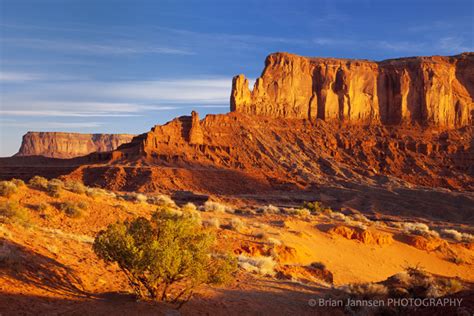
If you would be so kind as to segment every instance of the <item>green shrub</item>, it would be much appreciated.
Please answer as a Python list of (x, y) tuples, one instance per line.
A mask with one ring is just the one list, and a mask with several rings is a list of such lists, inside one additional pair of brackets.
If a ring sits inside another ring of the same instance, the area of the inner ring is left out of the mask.
[(0, 196), (6, 197), (8, 198), (12, 196), (16, 193), (18, 192), (18, 187), (11, 181), (1, 181), (0, 184)]
[(47, 189), (48, 183), (49, 183), (47, 179), (43, 177), (39, 176), (34, 176), (34, 177), (30, 179), (28, 183), (32, 188), (39, 189)]
[(65, 213), (68, 217), (77, 218), (81, 217), (83, 214), (83, 207), (85, 207), (85, 204), (70, 202), (71, 201), (67, 201), (59, 204), (59, 210)]
[(7, 222), (20, 222), (25, 223), (29, 221), (29, 214), (28, 210), (22, 207), (18, 202), (14, 201), (9, 201), (1, 203), (0, 204), (0, 221)]
[(202, 284), (218, 284), (228, 281), (236, 267), (235, 259), (224, 256), (213, 256), (212, 252), (215, 242), (215, 236), (209, 231), (202, 229), (195, 219), (178, 213), (156, 212), (150, 221), (142, 217), (122, 223), (111, 224), (97, 235), (93, 247), (96, 254), (107, 263), (117, 263), (128, 279), (130, 284), (135, 291), (138, 297), (155, 299), (175, 303), (180, 302), (180, 306), (190, 299), (195, 288)]
[(303, 208), (305, 208), (309, 210), (312, 214), (317, 214), (322, 213), (325, 209), (324, 205), (320, 202), (319, 201), (315, 201), (313, 202), (305, 202), (303, 206)]

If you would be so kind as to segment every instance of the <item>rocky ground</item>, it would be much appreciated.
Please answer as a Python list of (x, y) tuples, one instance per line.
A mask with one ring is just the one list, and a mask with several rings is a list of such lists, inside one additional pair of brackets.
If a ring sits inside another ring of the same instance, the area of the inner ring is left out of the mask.
[[(342, 207), (330, 199), (320, 203), (303, 205), (293, 200), (274, 205), (246, 197), (220, 199), (214, 196), (199, 199), (195, 196), (174, 196), (179, 206), (193, 199), (205, 226), (217, 231), (219, 246), (237, 255), (240, 267), (233, 284), (223, 287), (202, 287), (191, 301), (179, 311), (182, 315), (232, 314), (266, 315), (325, 314), (342, 315), (351, 311), (345, 307), (312, 307), (310, 299), (360, 297), (385, 297), (397, 290), (428, 284), (427, 289), (433, 297), (455, 296), (465, 298), (461, 309), (443, 309), (455, 312), (473, 311), (471, 284), (474, 280), (474, 239), (471, 226), (454, 221), (434, 221), (411, 213), (403, 217), (372, 212), (362, 212), (352, 207)], [(113, 313), (146, 315), (175, 314), (174, 306), (150, 302), (136, 302), (125, 279), (116, 266), (106, 266), (93, 253), (91, 246), (96, 233), (115, 221), (141, 216), (148, 217), (162, 203), (174, 203), (163, 195), (116, 192), (88, 188), (81, 190), (57, 182), (60, 188), (54, 190), (22, 185), (17, 181), (17, 191), (8, 197), (0, 197), (2, 223), (0, 227), (0, 314), (5, 315), (31, 314), (104, 315)], [(404, 311), (431, 314), (429, 309)], [(357, 313), (376, 312), (358, 308)], [(352, 284), (365, 284), (362, 289)]]

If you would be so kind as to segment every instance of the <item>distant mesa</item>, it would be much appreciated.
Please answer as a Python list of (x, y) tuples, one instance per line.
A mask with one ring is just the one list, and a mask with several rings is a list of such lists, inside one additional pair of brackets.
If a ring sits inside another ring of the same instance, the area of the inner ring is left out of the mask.
[(135, 135), (125, 134), (87, 134), (59, 132), (28, 132), (23, 137), (22, 143), (18, 153), (14, 156), (42, 156), (54, 158), (70, 158), (82, 156), (95, 152), (103, 152), (110, 151), (115, 149), (124, 143), (130, 142)]
[(267, 57), (262, 75), (256, 80), (253, 90), (249, 89), (247, 80), (244, 75), (234, 76), (231, 97), (231, 110), (254, 115), (263, 115), (280, 118), (317, 119), (355, 123), (363, 123), (393, 125), (409, 125), (416, 124), (448, 128), (462, 127), (473, 123), (474, 71), (474, 53), (465, 53), (450, 57), (439, 56), (402, 58), (378, 62), (363, 60), (303, 57), (287, 53), (274, 53)]

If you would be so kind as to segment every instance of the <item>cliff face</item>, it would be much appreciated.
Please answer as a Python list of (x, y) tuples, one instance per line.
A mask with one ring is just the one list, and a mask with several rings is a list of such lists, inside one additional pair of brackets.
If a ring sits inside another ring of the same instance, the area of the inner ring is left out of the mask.
[(248, 80), (242, 75), (234, 77), (231, 96), (231, 111), (283, 118), (295, 118), (333, 120), (355, 123), (367, 123), (392, 125), (417, 124), (449, 128), (459, 127), (472, 124), (474, 113), (474, 53), (466, 53), (451, 57), (424, 57), (404, 58), (379, 62), (326, 58), (308, 58), (286, 53), (275, 53), (267, 57), (264, 71), (256, 81), (252, 91), (248, 87)]
[(29, 132), (24, 135), (20, 149), (16, 156), (32, 156), (37, 155), (56, 158), (71, 158), (86, 155), (96, 151), (101, 152), (114, 150), (120, 145), (131, 141), (134, 135), (122, 134), (86, 134), (74, 133), (52, 132)]

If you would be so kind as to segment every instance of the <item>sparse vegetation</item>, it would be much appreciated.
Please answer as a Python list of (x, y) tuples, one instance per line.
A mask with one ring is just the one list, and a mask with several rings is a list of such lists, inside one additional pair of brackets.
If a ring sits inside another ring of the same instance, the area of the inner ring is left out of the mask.
[(77, 194), (85, 194), (87, 190), (87, 188), (82, 182), (76, 181), (67, 181), (65, 184), (65, 188), (70, 191)]
[(245, 270), (249, 272), (256, 273), (261, 275), (265, 275), (274, 276), (275, 272), (276, 263), (272, 257), (264, 257), (266, 256), (258, 257), (249, 257), (242, 254), (238, 256), (238, 262), (240, 267)]
[(0, 181), (0, 196), (6, 197), (8, 198), (12, 196), (18, 192), (18, 188), (16, 184), (14, 182), (10, 181)]
[(317, 201), (312, 201), (314, 202), (306, 202), (303, 204), (303, 208), (305, 208), (309, 210), (312, 214), (319, 214), (323, 212), (326, 208), (321, 202)]
[(76, 203), (68, 201), (59, 204), (59, 210), (63, 212), (69, 217), (74, 218), (78, 218), (82, 216), (83, 215), (83, 211), (86, 206), (85, 204)]
[(51, 197), (58, 198), (61, 196), (61, 192), (63, 187), (60, 183), (56, 182), (50, 181), (47, 186), (47, 189), (46, 189), (48, 193)]
[(232, 213), (234, 212), (233, 208), (215, 201), (206, 201), (203, 206), (202, 209), (203, 211), (210, 212), (214, 212), (223, 213), (225, 212)]
[(236, 232), (240, 232), (244, 229), (245, 225), (239, 218), (235, 217), (233, 218), (232, 218), (229, 225), (230, 229), (236, 231)]
[(439, 234), (435, 231), (430, 230), (429, 226), (423, 223), (413, 222), (409, 223), (403, 223), (402, 226), (403, 228), (405, 233), (410, 234), (418, 235), (426, 237), (439, 237)]
[(24, 181), (20, 179), (13, 178), (12, 180), (11, 178), (11, 182), (15, 184), (17, 187), (18, 188), (25, 187), (26, 185)]
[(204, 221), (203, 222), (204, 227), (206, 227), (218, 229), (220, 228), (220, 223), (219, 219), (215, 218), (211, 218)]
[(462, 233), (454, 229), (442, 229), (441, 232), (442, 236), (449, 238), (451, 238), (457, 241), (461, 241), (470, 242), (474, 241), (474, 237), (472, 234), (466, 233)]
[(37, 189), (39, 189), (46, 190), (49, 182), (46, 178), (39, 176), (34, 176), (34, 177), (30, 179), (28, 183), (30, 187)]
[(273, 214), (279, 214), (281, 209), (276, 206), (270, 204), (270, 205), (263, 206), (263, 207), (259, 209), (259, 212), (266, 215)]
[(107, 229), (100, 232), (96, 237), (93, 247), (96, 254), (107, 263), (117, 263), (128, 279), (137, 296), (143, 298), (147, 298), (182, 304), (189, 300), (197, 286), (204, 284), (219, 284), (229, 281), (236, 266), (236, 260), (228, 256), (212, 255), (215, 237), (210, 231), (202, 229), (193, 218), (160, 212), (156, 212), (150, 220), (140, 217), (131, 221), (109, 225)]
[(158, 206), (169, 207), (177, 207), (175, 202), (174, 202), (170, 196), (162, 194), (154, 196), (152, 196), (148, 197), (148, 203), (153, 204)]
[(17, 201), (13, 201), (0, 202), (0, 222), (6, 222), (10, 223), (14, 222), (27, 223), (29, 220), (29, 214), (28, 210), (21, 206)]

